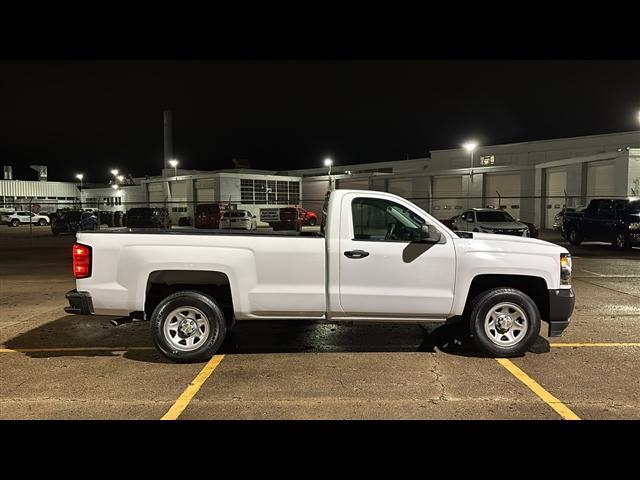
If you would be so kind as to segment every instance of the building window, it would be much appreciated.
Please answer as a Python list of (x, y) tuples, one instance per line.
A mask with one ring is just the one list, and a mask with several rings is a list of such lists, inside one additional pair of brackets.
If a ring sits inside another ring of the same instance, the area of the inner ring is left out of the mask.
[(275, 204), (276, 202), (276, 181), (270, 180), (268, 181), (267, 182), (267, 203), (270, 204)]
[(480, 165), (483, 166), (488, 166), (495, 165), (495, 156), (493, 155), (488, 155), (484, 156), (480, 156)]
[(297, 181), (292, 181), (294, 182), (289, 182), (289, 203), (295, 205), (299, 204), (300, 202), (300, 183)]
[(254, 204), (254, 181), (250, 179), (241, 179), (241, 203), (246, 204)]
[(267, 189), (265, 180), (254, 180), (254, 200), (256, 204), (267, 204), (266, 192), (266, 188)]
[(276, 181), (276, 204), (288, 204), (288, 182), (284, 181)]

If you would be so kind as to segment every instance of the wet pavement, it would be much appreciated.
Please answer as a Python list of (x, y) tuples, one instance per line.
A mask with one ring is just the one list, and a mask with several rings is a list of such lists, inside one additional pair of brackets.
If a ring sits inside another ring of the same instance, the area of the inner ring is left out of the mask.
[(153, 349), (147, 321), (113, 327), (108, 320), (114, 318), (66, 315), (64, 293), (75, 287), (70, 268), (70, 249), (74, 236), (52, 237), (48, 228), (35, 228), (32, 241), (28, 227), (0, 227), (0, 235), (0, 350), (0, 418), (89, 418), (158, 419), (164, 416), (189, 385), (198, 384), (199, 390), (189, 398), (178, 419), (559, 419), (564, 417), (551, 406), (545, 392), (582, 419), (640, 419), (640, 267), (640, 248), (621, 253), (602, 243), (570, 248), (574, 257), (574, 285), (577, 301), (571, 324), (562, 338), (547, 339), (544, 325), (541, 337), (526, 356), (511, 360), (520, 377), (495, 360), (477, 353), (455, 325), (335, 325), (306, 322), (239, 322), (221, 348), (222, 361), (203, 377), (204, 364), (178, 365), (168, 361)]

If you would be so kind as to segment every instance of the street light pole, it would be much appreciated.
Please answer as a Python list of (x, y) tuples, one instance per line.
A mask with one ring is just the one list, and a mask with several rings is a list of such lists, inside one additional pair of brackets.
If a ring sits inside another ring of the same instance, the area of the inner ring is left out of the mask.
[[(468, 193), (467, 197), (467, 202), (469, 202), (469, 199), (471, 191), (471, 185), (473, 178), (473, 159), (474, 151), (478, 145), (478, 143), (474, 141), (469, 141), (462, 145), (470, 154), (469, 178), (468, 183), (467, 193)], [(469, 203), (467, 206), (467, 208), (469, 207)]]
[(76, 178), (80, 180), (81, 184), (80, 189), (80, 207), (82, 210), (82, 198), (83, 180), (83, 175), (84, 174), (80, 173), (76, 175)]
[(333, 185), (331, 175), (331, 169), (333, 162), (332, 158), (326, 157), (324, 161), (324, 165), (328, 167), (329, 186), (329, 190), (333, 190)]

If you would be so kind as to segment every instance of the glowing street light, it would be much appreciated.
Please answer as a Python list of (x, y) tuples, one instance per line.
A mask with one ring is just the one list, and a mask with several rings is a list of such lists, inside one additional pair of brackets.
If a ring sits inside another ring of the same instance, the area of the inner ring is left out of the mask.
[(118, 181), (123, 182), (124, 178), (124, 176), (123, 175), (119, 175), (116, 177)]
[(117, 169), (112, 169), (111, 172), (111, 174), (117, 177), (119, 172), (119, 170)]
[(111, 186), (114, 190), (118, 190), (119, 186), (116, 184), (112, 184)]
[(168, 163), (170, 164), (170, 166), (174, 168), (174, 176), (178, 177), (177, 176), (177, 166), (179, 163), (177, 159), (170, 159)]
[(333, 160), (330, 158), (328, 157), (324, 159), (324, 166), (329, 167), (328, 175), (331, 175), (331, 167), (333, 163)]
[(478, 143), (474, 141), (471, 141), (464, 143), (463, 146), (470, 154), (470, 178), (474, 177), (473, 176), (473, 158), (474, 150), (478, 147)]
[(81, 184), (81, 190), (83, 186), (83, 177), (84, 177), (82, 173), (80, 173), (76, 175), (76, 178), (80, 180)]

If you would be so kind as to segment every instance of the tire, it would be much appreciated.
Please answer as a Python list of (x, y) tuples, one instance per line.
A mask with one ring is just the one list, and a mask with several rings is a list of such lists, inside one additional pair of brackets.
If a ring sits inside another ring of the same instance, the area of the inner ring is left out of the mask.
[(18, 227), (20, 225), (20, 221), (17, 219), (13, 219), (11, 222), (11, 226), (16, 227)]
[(313, 217), (309, 219), (309, 225), (311, 226), (315, 226), (317, 222), (316, 218), (314, 217)]
[(615, 249), (620, 250), (627, 250), (631, 248), (631, 245), (628, 234), (622, 231), (616, 233), (616, 235), (613, 240), (612, 244)]
[[(493, 357), (511, 357), (524, 355), (537, 339), (541, 326), (540, 314), (537, 306), (529, 296), (518, 290), (510, 288), (497, 288), (482, 293), (473, 301), (471, 313), (469, 319), (470, 334), (477, 348)], [(507, 323), (502, 326), (507, 329), (502, 333), (498, 329), (496, 323), (499, 317), (503, 316), (502, 321)], [(521, 327), (518, 331), (517, 326)]]
[[(173, 293), (160, 302), (152, 314), (151, 319), (152, 336), (155, 344), (162, 354), (174, 362), (183, 363), (201, 362), (210, 359), (220, 347), (226, 335), (227, 328), (224, 314), (217, 302), (210, 297), (198, 291), (186, 290)], [(189, 331), (185, 332), (179, 332), (179, 323), (183, 323), (185, 328), (192, 329), (194, 333), (188, 336)], [(190, 322), (178, 319), (178, 313), (183, 313)], [(176, 328), (171, 329), (173, 322)], [(202, 333), (201, 338), (196, 332)]]
[(47, 221), (44, 219), (40, 219), (38, 223), (38, 225), (42, 226), (46, 226), (47, 225)]
[(581, 233), (575, 228), (572, 228), (567, 231), (566, 236), (566, 237), (572, 245), (579, 245), (583, 242), (583, 237)]

